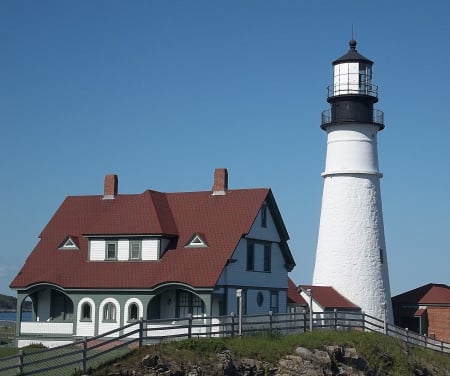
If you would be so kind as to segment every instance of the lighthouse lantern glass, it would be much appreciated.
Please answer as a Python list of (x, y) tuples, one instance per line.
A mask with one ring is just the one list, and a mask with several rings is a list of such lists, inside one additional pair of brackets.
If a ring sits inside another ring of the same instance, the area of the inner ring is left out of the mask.
[(371, 91), (372, 73), (371, 65), (360, 62), (345, 62), (334, 65), (334, 95), (357, 94), (367, 94)]

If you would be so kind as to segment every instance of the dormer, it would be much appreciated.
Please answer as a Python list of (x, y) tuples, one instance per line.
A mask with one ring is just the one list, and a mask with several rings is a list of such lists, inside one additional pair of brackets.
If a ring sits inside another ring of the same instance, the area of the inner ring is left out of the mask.
[(79, 250), (77, 237), (68, 235), (63, 241), (62, 241), (58, 248), (60, 250)]
[(195, 233), (194, 233), (185, 245), (185, 248), (204, 248), (208, 247), (208, 246), (205, 240), (204, 241), (205, 237), (203, 234)]

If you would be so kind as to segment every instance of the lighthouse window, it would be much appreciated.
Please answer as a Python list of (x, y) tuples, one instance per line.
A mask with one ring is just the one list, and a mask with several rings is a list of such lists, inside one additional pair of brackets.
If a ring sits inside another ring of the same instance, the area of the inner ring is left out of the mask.
[(383, 253), (383, 249), (380, 248), (380, 261), (382, 265), (384, 260)]

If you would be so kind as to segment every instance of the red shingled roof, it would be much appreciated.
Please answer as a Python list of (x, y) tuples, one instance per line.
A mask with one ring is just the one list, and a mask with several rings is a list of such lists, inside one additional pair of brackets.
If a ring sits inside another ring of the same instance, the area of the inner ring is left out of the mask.
[[(212, 288), (242, 236), (248, 233), (262, 204), (266, 200), (278, 226), (282, 239), (282, 246), (287, 264), (293, 267), (294, 262), (286, 243), (288, 236), (269, 188), (228, 190), (225, 195), (213, 195), (209, 192), (164, 193), (147, 190), (141, 194), (116, 195), (115, 199), (104, 200), (102, 196), (69, 196), (64, 201), (41, 233), (39, 242), (9, 287), (16, 289), (25, 288), (38, 283), (51, 283), (65, 288), (104, 289), (114, 288), (127, 289), (149, 289), (166, 282), (180, 282), (196, 287)], [(149, 234), (173, 237), (173, 243), (159, 261), (116, 261), (88, 262), (88, 236), (145, 235)], [(184, 248), (185, 244), (194, 233), (206, 234), (208, 248)], [(68, 234), (77, 239), (78, 250), (57, 250)]]
[(289, 278), (288, 279), (288, 298), (289, 302), (302, 305), (307, 305), (307, 303), (297, 290), (297, 288), (293, 281)]
[(395, 296), (391, 299), (394, 304), (409, 304), (432, 305), (442, 305), (440, 304), (449, 305), (450, 303), (450, 286), (443, 284), (436, 284), (430, 283), (417, 288)]
[(350, 301), (340, 294), (330, 286), (322, 286), (304, 285), (299, 286), (306, 292), (309, 289), (311, 289), (313, 299), (325, 309), (327, 308), (346, 309), (359, 309), (361, 308)]

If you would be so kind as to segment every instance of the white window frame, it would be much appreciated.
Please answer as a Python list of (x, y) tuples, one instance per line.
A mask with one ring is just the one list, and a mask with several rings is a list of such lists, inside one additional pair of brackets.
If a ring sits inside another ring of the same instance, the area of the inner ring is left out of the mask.
[[(142, 241), (140, 240), (130, 240), (129, 243), (129, 259), (132, 260), (141, 260), (142, 258)], [(136, 244), (139, 248), (137, 257), (133, 257), (133, 246), (135, 246)]]
[[(105, 243), (105, 260), (117, 260), (118, 258), (118, 241), (114, 240), (115, 241), (110, 240), (106, 240)], [(115, 249), (114, 250), (114, 257), (109, 257), (109, 247), (110, 245), (114, 245)]]

